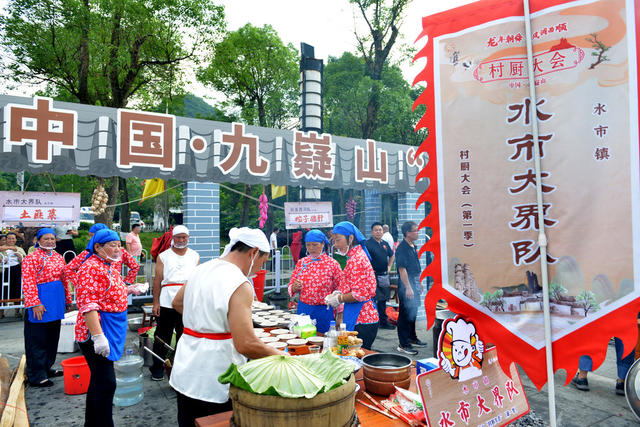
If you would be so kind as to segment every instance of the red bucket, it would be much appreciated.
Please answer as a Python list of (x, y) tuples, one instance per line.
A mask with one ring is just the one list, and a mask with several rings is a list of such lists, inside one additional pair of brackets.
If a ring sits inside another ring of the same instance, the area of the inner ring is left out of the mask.
[(262, 301), (264, 292), (265, 282), (267, 270), (263, 269), (257, 272), (255, 277), (252, 279), (255, 293), (257, 297), (258, 301)]
[(90, 383), (91, 373), (85, 358), (84, 356), (77, 356), (62, 361), (61, 364), (63, 368), (64, 380), (64, 390), (65, 394), (74, 395), (83, 394), (87, 392)]

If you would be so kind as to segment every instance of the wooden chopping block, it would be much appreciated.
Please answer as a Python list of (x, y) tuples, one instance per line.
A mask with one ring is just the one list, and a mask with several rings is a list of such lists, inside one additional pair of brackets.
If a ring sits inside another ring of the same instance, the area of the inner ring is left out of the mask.
[(15, 418), (13, 426), (16, 427), (28, 427), (30, 426), (28, 418), (25, 397), (25, 387), (23, 381), (18, 397), (16, 407), (17, 407), (16, 412)]
[(0, 358), (0, 417), (1, 417), (5, 407), (6, 402), (8, 398), (11, 381), (11, 371), (9, 367), (9, 361), (5, 358)]
[(10, 389), (8, 400), (7, 400), (5, 409), (0, 420), (0, 427), (13, 427), (16, 416), (16, 409), (21, 389), (22, 389), (24, 395), (24, 382), (26, 359), (25, 355), (23, 355), (20, 362)]

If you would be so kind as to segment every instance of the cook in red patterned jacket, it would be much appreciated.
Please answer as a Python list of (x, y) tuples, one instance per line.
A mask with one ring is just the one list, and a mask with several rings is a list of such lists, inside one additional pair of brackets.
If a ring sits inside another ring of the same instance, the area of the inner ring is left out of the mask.
[[(134, 257), (121, 247), (120, 249), (122, 254), (120, 261), (112, 262), (112, 268), (121, 272), (123, 263), (128, 267), (128, 273), (124, 280), (127, 285), (135, 283), (137, 275), (140, 269), (140, 266)], [(77, 272), (89, 254), (89, 242), (86, 249), (78, 255), (71, 261), (66, 266), (68, 277), (72, 280), (75, 286), (75, 277)], [(99, 223), (95, 223), (89, 230), (89, 237), (91, 238), (98, 231), (109, 228), (105, 224)]]
[(370, 349), (377, 335), (379, 318), (376, 307), (372, 299), (375, 295), (376, 289), (376, 280), (374, 271), (371, 265), (370, 257), (364, 245), (366, 238), (353, 224), (346, 220), (335, 225), (333, 229), (334, 249), (347, 257), (347, 263), (344, 269), (344, 279), (340, 289), (327, 297), (327, 303), (335, 307), (344, 302), (343, 322), (346, 324), (347, 330), (355, 330), (363, 341), (363, 348)]
[(328, 331), (330, 322), (334, 317), (333, 310), (325, 304), (325, 298), (333, 292), (339, 289), (344, 276), (337, 261), (324, 253), (325, 243), (328, 248), (329, 242), (325, 235), (319, 230), (310, 230), (305, 237), (305, 244), (309, 255), (299, 260), (292, 274), (288, 290), (292, 298), (296, 293), (300, 293), (300, 299), (297, 309), (297, 313), (310, 315), (312, 319), (316, 319), (316, 327), (318, 331), (324, 333)]
[(76, 301), (79, 311), (75, 329), (75, 338), (91, 370), (91, 378), (86, 399), (85, 426), (113, 426), (112, 413), (112, 403), (116, 385), (113, 361), (119, 360), (122, 355), (127, 331), (127, 296), (129, 292), (137, 293), (136, 285), (127, 288), (117, 267), (121, 257), (120, 237), (117, 233), (108, 229), (98, 230), (90, 241), (87, 258), (76, 274)]
[(27, 367), (27, 376), (31, 385), (37, 387), (48, 387), (54, 384), (48, 377), (62, 376), (62, 371), (51, 369), (55, 361), (60, 331), (61, 320), (64, 316), (67, 304), (72, 302), (68, 287), (68, 279), (64, 270), (65, 265), (63, 257), (54, 250), (56, 243), (54, 230), (50, 228), (41, 228), (37, 234), (36, 250), (24, 259), (22, 265), (23, 293), (27, 310), (24, 319), (24, 336)]

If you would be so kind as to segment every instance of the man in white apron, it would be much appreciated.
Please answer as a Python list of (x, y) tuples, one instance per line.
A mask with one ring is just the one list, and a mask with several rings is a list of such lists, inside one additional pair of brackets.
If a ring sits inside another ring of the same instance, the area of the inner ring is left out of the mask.
[[(171, 307), (172, 302), (179, 290), (186, 281), (189, 275), (199, 263), (199, 253), (187, 247), (189, 238), (189, 229), (183, 225), (179, 225), (173, 228), (171, 247), (159, 255), (156, 260), (155, 273), (153, 284), (153, 313), (157, 318), (157, 322), (153, 350), (157, 354), (164, 359), (168, 350), (157, 338), (170, 345), (175, 330), (177, 342), (183, 333), (182, 315)], [(153, 380), (161, 382), (164, 378), (164, 369), (162, 363), (155, 359), (150, 369)]]
[(219, 384), (218, 378), (233, 363), (239, 365), (245, 363), (248, 358), (253, 359), (284, 353), (266, 345), (256, 337), (253, 328), (251, 309), (254, 293), (249, 279), (259, 270), (269, 257), (270, 245), (262, 231), (245, 227), (232, 229), (229, 233), (230, 241), (221, 258), (209, 261), (197, 267), (189, 277), (186, 285), (181, 288), (173, 302), (173, 307), (183, 313), (184, 335), (177, 345), (170, 382), (177, 393), (178, 417), (179, 426), (193, 426), (196, 418), (232, 410), (228, 394), (230, 385)]

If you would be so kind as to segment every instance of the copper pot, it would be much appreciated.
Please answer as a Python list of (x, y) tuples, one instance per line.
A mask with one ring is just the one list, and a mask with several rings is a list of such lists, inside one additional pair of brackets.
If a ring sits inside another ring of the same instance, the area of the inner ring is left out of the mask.
[(392, 353), (377, 353), (367, 355), (362, 359), (363, 365), (363, 377), (366, 390), (377, 395), (387, 396), (395, 392), (394, 386), (396, 386), (408, 389), (410, 385), (412, 360), (408, 357)]
[(412, 360), (408, 357), (392, 353), (378, 353), (366, 355), (362, 360), (363, 364), (363, 377), (379, 381), (388, 381), (386, 382), (401, 381), (410, 378), (411, 372)]
[(409, 389), (410, 385), (410, 377), (403, 380), (395, 381), (379, 381), (369, 378), (365, 376), (364, 381), (365, 389), (369, 392), (378, 395), (387, 397), (396, 391), (394, 385), (405, 389)]

